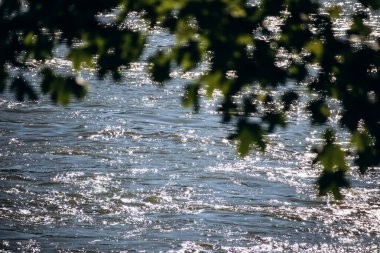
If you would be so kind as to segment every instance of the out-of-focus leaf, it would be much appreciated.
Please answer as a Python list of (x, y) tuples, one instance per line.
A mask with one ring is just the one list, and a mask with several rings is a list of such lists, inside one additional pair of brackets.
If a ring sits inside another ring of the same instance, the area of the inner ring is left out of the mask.
[(221, 89), (223, 88), (222, 86), (224, 82), (223, 77), (224, 76), (222, 72), (221, 71), (217, 71), (215, 72), (209, 73), (206, 75), (201, 77), (201, 82), (204, 83), (205, 86), (207, 91), (207, 95), (210, 97), (211, 97), (215, 89), (220, 89), (224, 92), (222, 93), (226, 93), (226, 91)]
[(74, 69), (79, 70), (80, 70), (82, 66), (93, 68), (95, 63), (93, 57), (94, 59), (93, 55), (86, 50), (86, 48), (74, 48), (72, 49), (71, 49), (69, 54), (68, 55), (68, 59), (70, 59), (73, 63), (73, 65)]
[(376, 139), (369, 135), (368, 131), (363, 130), (359, 130), (354, 133), (353, 133), (351, 137), (351, 141), (352, 145), (356, 148), (357, 152), (357, 156), (355, 159), (355, 163), (359, 168), (359, 170), (361, 174), (365, 174), (369, 167), (374, 166), (376, 166), (378, 158), (379, 157), (378, 152), (375, 147)]
[(244, 109), (243, 107), (243, 109), (246, 116), (250, 115), (252, 113), (256, 113), (258, 111), (257, 106), (253, 103), (255, 102), (255, 98), (251, 96), (247, 97), (244, 97), (243, 102)]
[(37, 36), (32, 32), (29, 32), (24, 38), (24, 44), (28, 46), (32, 46), (36, 44), (37, 40)]
[(311, 53), (313, 60), (314, 63), (318, 63), (320, 62), (322, 58), (324, 53), (324, 49), (323, 42), (319, 40), (312, 40), (314, 41), (310, 41), (306, 46), (306, 49)]
[(201, 51), (200, 51), (198, 43), (194, 41), (190, 41), (184, 46), (180, 47), (176, 50), (175, 51), (175, 56), (178, 64), (186, 71), (188, 71), (193, 68), (197, 66), (201, 59)]
[(267, 123), (268, 123), (268, 127), (267, 132), (271, 133), (272, 132), (273, 132), (276, 126), (286, 127), (286, 118), (284, 114), (280, 112), (269, 112), (271, 113), (266, 113), (263, 117), (263, 121)]
[(170, 75), (172, 57), (170, 53), (166, 53), (160, 52), (154, 56), (149, 59), (149, 60), (152, 64), (150, 71), (152, 75), (154, 80), (158, 82), (164, 82), (164, 81), (169, 79), (169, 73)]
[(313, 124), (321, 124), (325, 123), (330, 115), (330, 110), (325, 101), (321, 100), (313, 100), (315, 101), (311, 101), (308, 106), (308, 109), (311, 113), (311, 120)]
[(86, 83), (82, 80), (75, 78), (71, 76), (58, 76), (53, 73), (50, 69), (45, 69), (41, 71), (42, 79), (42, 85), (41, 83), (42, 92), (46, 94), (46, 93), (50, 94), (52, 101), (61, 105), (66, 105), (70, 102), (71, 96), (73, 96), (78, 99), (83, 99), (87, 92), (87, 87)]
[(306, 68), (304, 64), (293, 64), (288, 67), (289, 78), (294, 78), (294, 79), (299, 82), (305, 79), (307, 72)]
[(298, 100), (299, 96), (298, 93), (297, 93), (293, 91), (288, 91), (290, 92), (286, 92), (283, 96), (282, 94), (281, 101), (283, 102), (284, 106), (284, 110), (287, 111), (289, 110), (291, 105), (297, 100)]
[(326, 144), (323, 148), (318, 154), (314, 161), (314, 163), (320, 163), (323, 167), (325, 171), (347, 170), (348, 168), (347, 164), (345, 160), (345, 154), (344, 152), (339, 145), (335, 144)]
[(233, 137), (238, 140), (238, 144), (237, 146), (238, 152), (240, 156), (246, 156), (249, 152), (253, 146), (257, 147), (259, 150), (264, 151), (266, 146), (266, 142), (264, 136), (264, 131), (260, 125), (255, 123), (250, 123), (243, 121), (241, 121), (238, 125), (237, 134)]
[(371, 34), (372, 30), (369, 26), (364, 23), (363, 19), (369, 18), (367, 14), (362, 12), (363, 13), (356, 13), (356, 14), (353, 19), (353, 22), (349, 31), (348, 30), (348, 34), (356, 35), (360, 36), (367, 37)]
[(6, 87), (7, 82), (8, 74), (5, 70), (4, 67), (0, 67), (0, 93), (3, 93)]
[(343, 187), (349, 187), (349, 181), (345, 178), (347, 169), (348, 171), (348, 166), (345, 158), (345, 154), (340, 145), (335, 143), (335, 134), (332, 129), (328, 129), (322, 134), (325, 141), (323, 148), (317, 151), (317, 155), (312, 164), (319, 164), (323, 166), (323, 171), (316, 182), (319, 190), (319, 195), (325, 195), (329, 193), (333, 194), (335, 199), (342, 199), (342, 196), (339, 190)]
[(20, 101), (24, 101), (25, 97), (27, 97), (31, 100), (37, 100), (38, 98), (33, 88), (23, 77), (19, 76), (19, 77), (14, 78), (11, 84), (10, 89), (15, 92), (16, 98), (16, 99)]
[(327, 129), (323, 135), (325, 142), (322, 149), (318, 150), (316, 158), (313, 160), (313, 164), (320, 163), (325, 171), (328, 172), (333, 172), (341, 170), (344, 171), (348, 170), (348, 166), (345, 158), (345, 154), (340, 145), (335, 143), (335, 135), (332, 129)]
[(320, 196), (324, 196), (328, 194), (328, 193), (332, 193), (335, 199), (337, 200), (341, 200), (344, 196), (340, 193), (341, 188), (347, 188), (350, 186), (350, 182), (346, 179), (344, 171), (336, 171), (332, 172), (323, 172), (319, 177), (316, 183), (318, 188), (318, 192)]
[(354, 133), (351, 138), (351, 143), (355, 145), (356, 149), (360, 152), (362, 152), (368, 147), (372, 145), (373, 145), (373, 141), (367, 133), (363, 131), (358, 131)]
[(340, 6), (336, 5), (333, 6), (328, 9), (328, 12), (331, 18), (333, 19), (337, 19), (339, 18), (342, 11), (342, 8)]
[(193, 83), (195, 84), (190, 84), (186, 86), (182, 102), (184, 106), (188, 107), (192, 106), (194, 108), (195, 112), (198, 112), (200, 107), (199, 102), (199, 96), (198, 91), (199, 93), (200, 85), (197, 83)]

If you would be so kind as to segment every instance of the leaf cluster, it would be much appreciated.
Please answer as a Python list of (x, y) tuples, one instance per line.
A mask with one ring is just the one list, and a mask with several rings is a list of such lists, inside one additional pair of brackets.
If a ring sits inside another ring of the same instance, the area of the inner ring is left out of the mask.
[[(318, 2), (310, 0), (260, 0), (255, 5), (243, 0), (95, 0), (91, 1), (81, 0), (2, 0), (0, 6), (0, 92), (9, 86), (18, 100), (39, 98), (35, 87), (22, 77), (30, 60), (44, 61), (54, 57), (54, 50), (63, 44), (70, 48), (66, 58), (72, 61), (74, 69), (78, 71), (83, 67), (95, 68), (100, 79), (110, 74), (116, 81), (122, 77), (120, 69), (139, 59), (146, 43), (146, 33), (130, 29), (124, 25), (131, 13), (137, 13), (150, 27), (161, 26), (176, 36), (176, 44), (166, 51), (159, 51), (150, 57), (152, 78), (161, 83), (169, 79), (172, 68), (180, 68), (184, 71), (192, 71), (207, 60), (208, 69), (198, 78), (189, 83), (185, 89), (183, 100), (184, 106), (192, 106), (197, 112), (200, 108), (199, 97), (203, 89), (209, 97), (217, 90), (222, 92), (222, 100), (219, 108), (223, 122), (236, 122), (236, 133), (230, 137), (237, 140), (238, 151), (243, 157), (254, 147), (265, 150), (267, 134), (287, 125), (287, 115), (300, 96), (297, 87), (306, 84), (311, 96), (306, 108), (310, 113), (310, 123), (327, 128), (323, 136), (325, 143), (316, 152), (314, 164), (322, 167), (322, 172), (317, 184), (321, 195), (331, 193), (337, 198), (341, 198), (340, 188), (350, 185), (346, 176), (349, 167), (344, 149), (335, 140), (334, 132), (328, 125), (332, 112), (330, 100), (339, 100), (340, 112), (339, 126), (350, 131), (356, 166), (362, 174), (369, 168), (380, 164), (380, 73), (380, 39), (375, 37), (367, 23), (370, 12), (380, 8), (380, 0), (359, 0), (367, 11), (358, 11), (350, 18), (351, 26), (343, 37), (334, 33), (334, 20), (340, 17), (340, 7), (334, 6), (325, 13)], [(50, 95), (53, 101), (62, 104), (67, 104), (73, 96), (80, 99), (85, 96), (85, 86), (73, 76), (56, 74), (52, 69), (44, 68), (41, 72), (41, 93)], [(118, 14), (116, 19), (109, 21), (101, 21), (99, 14), (111, 11)], [(281, 20), (279, 29), (273, 29), (271, 20)], [(8, 74), (11, 68), (19, 69), (16, 75)]]

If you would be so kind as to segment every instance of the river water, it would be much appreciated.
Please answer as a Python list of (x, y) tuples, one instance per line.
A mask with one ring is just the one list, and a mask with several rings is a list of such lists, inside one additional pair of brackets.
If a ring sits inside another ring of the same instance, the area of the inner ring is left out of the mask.
[[(281, 129), (269, 137), (272, 141), (266, 154), (252, 152), (245, 160), (237, 157), (234, 144), (225, 138), (233, 131), (233, 126), (220, 123), (220, 116), (214, 112), (218, 97), (203, 101), (201, 113), (197, 114), (179, 105), (184, 86), (197, 72), (182, 74), (173, 72), (174, 80), (162, 87), (153, 84), (145, 73), (146, 63), (142, 60), (126, 71), (124, 81), (116, 83), (111, 80), (98, 81), (93, 73), (83, 71), (82, 76), (91, 83), (90, 93), (83, 102), (75, 102), (65, 107), (53, 106), (46, 97), (37, 102), (16, 103), (7, 95), (0, 98), (0, 252), (240, 252), (380, 252), (380, 209), (379, 200), (380, 176), (378, 168), (361, 178), (355, 170), (351, 174), (352, 188), (344, 192), (346, 199), (338, 204), (327, 198), (317, 198), (314, 186), (318, 171), (311, 167), (312, 154), (309, 148), (320, 141), (320, 129), (311, 128), (306, 113), (299, 108), (294, 108), (290, 116), (291, 125), (286, 129)], [(157, 28), (150, 37), (147, 55), (153, 50), (173, 43), (173, 38)], [(71, 64), (58, 57), (48, 63), (62, 71), (68, 71)], [(27, 78), (34, 80), (39, 79), (32, 69)]]

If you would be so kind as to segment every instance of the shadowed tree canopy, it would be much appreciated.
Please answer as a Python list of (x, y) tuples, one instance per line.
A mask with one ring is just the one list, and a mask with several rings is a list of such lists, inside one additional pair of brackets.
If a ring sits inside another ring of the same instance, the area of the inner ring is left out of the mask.
[[(341, 198), (340, 188), (350, 186), (346, 176), (349, 167), (356, 167), (361, 174), (380, 163), (380, 38), (376, 37), (368, 23), (369, 14), (380, 8), (380, 0), (360, 0), (361, 10), (349, 14), (350, 26), (344, 33), (338, 35), (334, 32), (335, 22), (341, 15), (341, 7), (332, 5), (328, 8), (318, 2), (309, 0), (267, 0), (255, 1), (233, 0), (90, 0), (0, 0), (0, 91), (11, 90), (18, 100), (30, 99), (35, 101), (42, 94), (49, 94), (54, 103), (67, 104), (71, 97), (82, 98), (86, 95), (86, 87), (73, 73), (59, 74), (49, 67), (39, 68), (41, 79), (39, 91), (22, 76), (31, 68), (31, 62), (42, 63), (53, 58), (56, 48), (65, 45), (69, 48), (66, 57), (77, 71), (85, 67), (95, 68), (100, 79), (109, 75), (116, 80), (122, 79), (122, 68), (139, 59), (146, 44), (147, 32), (133, 29), (128, 23), (132, 16), (144, 20), (149, 27), (161, 26), (176, 37), (176, 43), (166, 50), (158, 51), (149, 58), (149, 69), (155, 82), (169, 81), (171, 69), (180, 68), (184, 71), (194, 70), (201, 64), (207, 64), (207, 70), (185, 87), (183, 101), (184, 106), (192, 106), (196, 111), (200, 109), (199, 96), (204, 93), (210, 96), (217, 90), (222, 94), (222, 100), (219, 108), (223, 121), (236, 124), (236, 133), (230, 137), (236, 139), (238, 152), (244, 157), (253, 147), (265, 151), (267, 135), (277, 128), (286, 126), (288, 112), (300, 98), (300, 90), (305, 89), (310, 96), (305, 106), (310, 113), (310, 123), (324, 127), (323, 146), (315, 149), (316, 155), (312, 165), (322, 169), (317, 185), (320, 195), (332, 193), (336, 199)], [(334, 134), (337, 129), (346, 129), (350, 134), (350, 145), (342, 147)], [(109, 21), (101, 20), (99, 13), (116, 13), (116, 18)], [(338, 126), (330, 123), (330, 114), (338, 115)], [(347, 161), (348, 150), (355, 159), (351, 162)]]

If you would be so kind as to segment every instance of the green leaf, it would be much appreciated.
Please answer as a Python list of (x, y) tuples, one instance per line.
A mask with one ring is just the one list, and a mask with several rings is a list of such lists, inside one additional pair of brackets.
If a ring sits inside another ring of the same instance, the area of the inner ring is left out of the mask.
[(199, 62), (200, 62), (201, 58), (201, 54), (202, 54), (199, 48), (199, 46), (197, 42), (191, 40), (184, 46), (177, 48), (174, 52), (177, 63), (179, 65), (186, 71), (188, 71), (196, 67)]
[(323, 135), (324, 140), (325, 138), (325, 143), (321, 150), (317, 151), (317, 157), (313, 160), (313, 164), (318, 163), (322, 165), (325, 172), (333, 172), (341, 170), (346, 171), (348, 170), (348, 166), (345, 157), (345, 153), (342, 149), (340, 145), (335, 144), (335, 136), (333, 130), (327, 129)]
[(313, 60), (314, 63), (320, 63), (324, 53), (324, 46), (322, 41), (317, 39), (316, 39), (307, 43), (306, 47), (305, 48), (311, 53)]
[(355, 145), (356, 149), (360, 152), (362, 152), (368, 147), (372, 145), (373, 145), (373, 141), (368, 134), (369, 133), (358, 131), (357, 131), (351, 135), (351, 143)]
[(334, 19), (338, 19), (339, 18), (342, 11), (342, 8), (340, 6), (336, 5), (333, 6), (328, 9), (328, 11), (330, 18)]
[(314, 100), (310, 102), (307, 108), (308, 108), (312, 115), (311, 120), (313, 124), (325, 124), (328, 119), (330, 115), (330, 110), (324, 100), (319, 100)]
[(268, 127), (267, 132), (271, 133), (272, 132), (273, 132), (276, 126), (286, 127), (286, 117), (283, 113), (279, 112), (269, 112), (264, 115), (262, 119), (263, 119), (264, 122), (268, 123), (269, 126)]
[(207, 96), (211, 97), (214, 91), (214, 90), (223, 88), (222, 87), (222, 83), (224, 82), (223, 77), (224, 76), (222, 72), (223, 71), (218, 71), (214, 72), (211, 72), (206, 74), (202, 76), (200, 81), (206, 86), (207, 94)]
[(19, 77), (14, 78), (12, 82), (10, 87), (11, 91), (15, 92), (16, 98), (19, 101), (24, 101), (25, 99), (25, 97), (27, 97), (31, 100), (36, 100), (38, 99), (37, 95), (34, 90), (31, 86), (23, 77), (19, 76)]
[(297, 93), (293, 91), (288, 91), (290, 92), (287, 92), (283, 95), (281, 97), (281, 101), (283, 102), (284, 106), (284, 110), (287, 111), (289, 110), (291, 105), (296, 101), (297, 101), (299, 97), (298, 93)]
[(349, 168), (345, 159), (345, 154), (340, 145), (335, 143), (335, 135), (333, 129), (328, 129), (324, 132), (323, 137), (325, 141), (324, 145), (321, 150), (318, 150), (316, 158), (313, 160), (313, 164), (319, 163), (323, 167), (323, 171), (316, 182), (319, 190), (319, 195), (327, 195), (328, 193), (332, 193), (335, 199), (339, 200), (343, 197), (339, 190), (343, 187), (349, 187), (349, 181), (345, 177), (347, 172)]
[(353, 22), (348, 33), (349, 34), (356, 35), (364, 37), (368, 37), (371, 34), (372, 30), (369, 26), (365, 24), (363, 19), (369, 18), (368, 17), (367, 13), (361, 12), (359, 12), (355, 14), (353, 18)]
[(291, 64), (288, 68), (289, 77), (294, 79), (299, 82), (303, 80), (304, 80), (307, 75), (307, 71), (305, 65), (303, 64)]
[(37, 41), (37, 37), (33, 32), (29, 32), (24, 38), (24, 44), (27, 46), (31, 46), (35, 45)]
[(246, 156), (253, 147), (255, 147), (262, 151), (264, 151), (266, 147), (266, 142), (264, 136), (264, 131), (260, 125), (255, 123), (250, 123), (243, 121), (241, 121), (238, 125), (237, 134), (234, 138), (238, 140), (238, 144), (237, 146), (238, 152), (241, 157)]
[(345, 154), (344, 152), (339, 145), (333, 144), (326, 144), (321, 152), (320, 151), (314, 161), (314, 163), (319, 162), (323, 167), (325, 171), (332, 171), (343, 170), (347, 170), (348, 168), (347, 164), (345, 160)]
[(163, 82), (169, 79), (170, 69), (171, 71), (171, 65), (172, 55), (169, 53), (166, 53), (160, 52), (155, 55), (148, 60), (153, 64), (150, 70), (154, 80), (158, 82)]
[(61, 105), (67, 105), (70, 101), (71, 97), (73, 96), (78, 99), (83, 99), (87, 92), (87, 85), (84, 81), (79, 78), (75, 78), (71, 76), (57, 76), (49, 69), (45, 69), (41, 71), (42, 79), (41, 87), (44, 94), (49, 93), (53, 102), (57, 103)]
[(258, 109), (255, 103), (255, 97), (253, 96), (243, 97), (243, 107), (245, 115), (248, 116), (253, 113), (257, 113), (258, 111)]
[(73, 66), (76, 71), (80, 70), (82, 66), (93, 68), (95, 67), (94, 56), (90, 53), (89, 52), (87, 48), (75, 48), (71, 49), (68, 55), (68, 59), (72, 61), (73, 62)]
[(182, 102), (184, 106), (188, 107), (192, 106), (194, 108), (195, 112), (198, 112), (200, 107), (199, 102), (199, 94), (200, 84), (196, 83), (194, 83), (186, 86)]
[(318, 188), (318, 192), (320, 196), (324, 196), (328, 194), (328, 193), (332, 193), (335, 199), (339, 200), (343, 199), (343, 195), (340, 193), (341, 188), (348, 188), (350, 185), (350, 183), (346, 177), (345, 178), (346, 175), (344, 171), (327, 172), (324, 171), (319, 177), (316, 183)]

